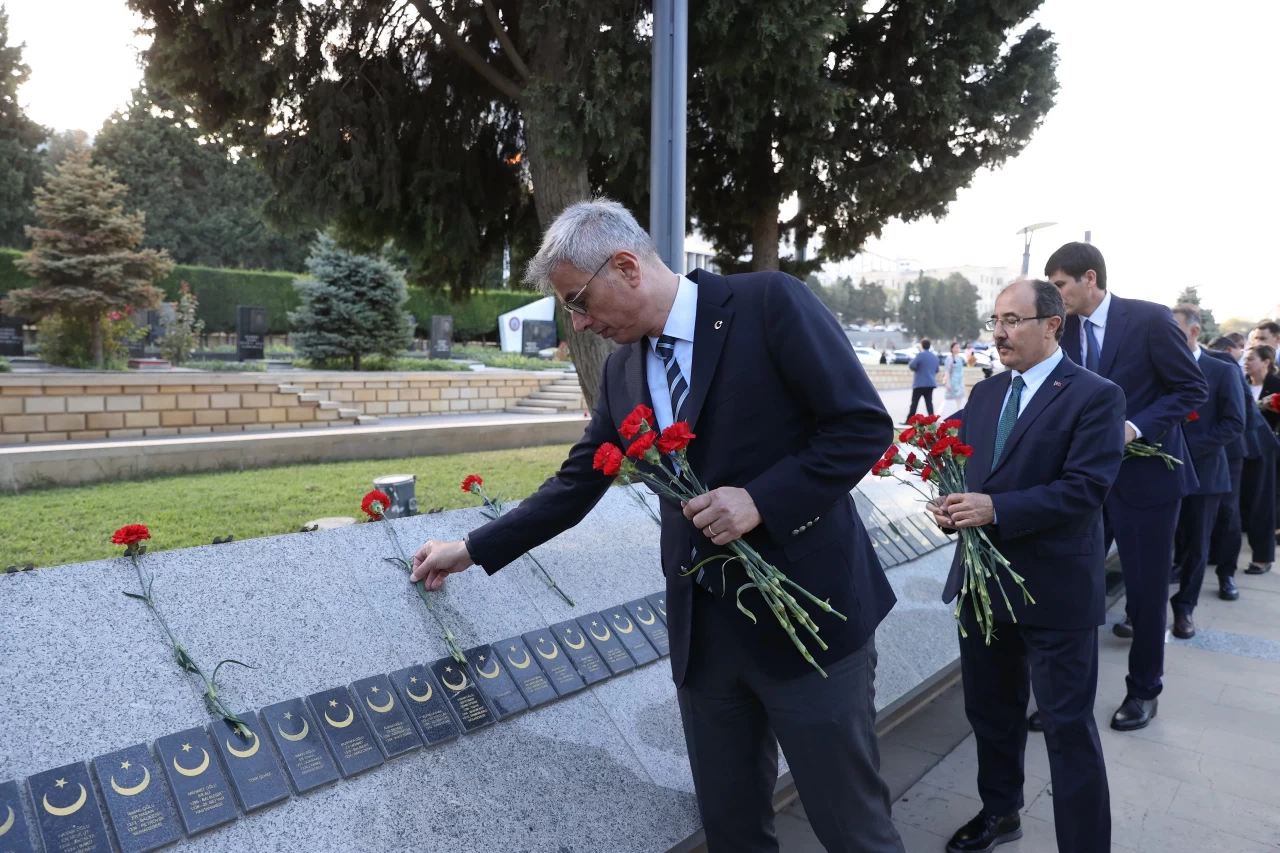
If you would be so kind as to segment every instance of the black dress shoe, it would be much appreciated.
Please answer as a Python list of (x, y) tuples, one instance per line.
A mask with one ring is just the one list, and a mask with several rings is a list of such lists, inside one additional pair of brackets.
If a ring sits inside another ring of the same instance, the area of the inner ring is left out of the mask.
[(1112, 630), (1114, 635), (1121, 638), (1130, 639), (1134, 636), (1134, 631), (1130, 619), (1126, 616), (1123, 622), (1115, 623)]
[(1239, 599), (1239, 591), (1234, 582), (1233, 577), (1227, 576), (1219, 579), (1220, 588), (1219, 589), (1219, 595), (1220, 599), (1228, 601), (1234, 601)]
[(1039, 710), (1031, 714), (1028, 721), (1029, 730), (1035, 732), (1043, 732), (1044, 728)]
[(1132, 731), (1146, 727), (1157, 714), (1158, 699), (1143, 700), (1132, 696), (1127, 696), (1123, 703), (1114, 714), (1110, 724), (1112, 729), (1120, 731)]
[(1000, 844), (1013, 841), (1022, 837), (1023, 833), (1020, 827), (1020, 816), (1016, 813), (1007, 817), (997, 817), (980, 812), (977, 816), (954, 834), (948, 843), (946, 849), (949, 853), (987, 853)]
[(1174, 625), (1171, 631), (1175, 637), (1185, 640), (1193, 638), (1196, 634), (1196, 630), (1191, 615), (1182, 613), (1175, 613), (1174, 618)]
[(1264, 574), (1270, 571), (1272, 567), (1270, 563), (1261, 565), (1253, 564), (1244, 569), (1244, 573), (1251, 575), (1259, 575)]

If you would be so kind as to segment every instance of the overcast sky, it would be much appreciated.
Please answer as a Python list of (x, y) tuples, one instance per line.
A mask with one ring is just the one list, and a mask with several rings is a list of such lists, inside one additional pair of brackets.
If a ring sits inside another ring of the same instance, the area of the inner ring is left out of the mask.
[[(1266, 255), (1279, 225), (1280, 171), (1276, 162), (1280, 76), (1276, 72), (1275, 38), (1280, 29), (1280, 3), (1275, 0), (1223, 0), (1214, 4), (1184, 0), (1047, 0), (1036, 19), (1054, 33), (1059, 46), (1059, 94), (1056, 106), (1023, 154), (999, 171), (979, 173), (941, 222), (893, 223), (868, 248), (888, 257), (910, 258), (926, 266), (1019, 264), (1023, 245), (1014, 231), (1033, 222), (1056, 221), (1058, 225), (1035, 234), (1030, 268), (1037, 273), (1050, 250), (1089, 231), (1107, 259), (1111, 288), (1120, 294), (1169, 303), (1183, 286), (1199, 285), (1204, 303), (1220, 317), (1272, 315), (1280, 299), (1274, 276), (1280, 265)], [(20, 96), (32, 118), (55, 129), (81, 128), (95, 134), (112, 111), (124, 104), (138, 80), (136, 19), (120, 0), (1, 0), (9, 9), (12, 41), (25, 42), (32, 78)]]

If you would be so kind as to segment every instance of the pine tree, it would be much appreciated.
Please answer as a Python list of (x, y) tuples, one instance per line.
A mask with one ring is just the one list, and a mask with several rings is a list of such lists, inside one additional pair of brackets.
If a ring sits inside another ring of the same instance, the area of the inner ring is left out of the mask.
[(294, 281), (303, 305), (291, 314), (292, 343), (299, 354), (316, 363), (350, 358), (354, 370), (360, 370), (362, 355), (373, 353), (385, 356), (395, 356), (409, 345), (410, 335), (403, 308), (408, 298), (404, 274), (382, 258), (356, 254), (338, 249), (332, 238), (322, 235), (306, 264), (312, 278)]
[(38, 149), (48, 135), (48, 131), (25, 115), (18, 102), (18, 90), (30, 76), (30, 68), (22, 62), (23, 45), (10, 45), (8, 39), (8, 17), (3, 6), (0, 6), (0, 246), (19, 246), (24, 244), (23, 227), (31, 221), (31, 202), (34, 188), (42, 182), (43, 166)]
[(90, 353), (93, 366), (100, 368), (104, 365), (103, 318), (112, 311), (158, 308), (163, 294), (153, 283), (169, 275), (174, 266), (164, 251), (137, 250), (144, 237), (144, 214), (125, 214), (120, 200), (129, 188), (115, 181), (113, 171), (91, 165), (89, 152), (72, 153), (34, 194), (35, 212), (43, 227), (26, 227), (35, 249), (14, 264), (38, 282), (35, 287), (11, 291), (0, 307), (3, 312), (33, 320), (55, 315), (82, 320), (91, 328)]
[(1212, 310), (1202, 306), (1197, 286), (1189, 286), (1180, 293), (1175, 303), (1190, 303), (1199, 307), (1201, 316), (1201, 333), (1199, 337), (1199, 343), (1206, 345), (1221, 334), (1220, 327), (1213, 314)]

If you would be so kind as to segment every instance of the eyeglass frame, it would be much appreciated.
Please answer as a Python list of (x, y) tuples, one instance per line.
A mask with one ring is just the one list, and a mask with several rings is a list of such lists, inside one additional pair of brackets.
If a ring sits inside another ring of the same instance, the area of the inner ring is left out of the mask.
[(597, 269), (583, 286), (583, 287), (567, 299), (562, 299), (562, 308), (568, 312), (585, 316), (588, 312), (587, 307), (578, 301), (587, 288), (599, 274), (613, 259), (612, 253)]
[(989, 332), (993, 332), (998, 324), (1007, 331), (1014, 331), (1020, 323), (1033, 320), (1038, 321), (1060, 316), (1055, 314), (1053, 315), (1038, 315), (1030, 317), (1014, 317), (1011, 324), (1006, 322), (1003, 318), (997, 317), (991, 317), (983, 323), (983, 328)]

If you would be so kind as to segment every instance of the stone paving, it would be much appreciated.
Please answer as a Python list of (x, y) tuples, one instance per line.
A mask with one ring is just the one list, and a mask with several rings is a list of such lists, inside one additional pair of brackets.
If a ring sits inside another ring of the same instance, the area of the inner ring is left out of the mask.
[[(1280, 850), (1280, 574), (1236, 575), (1242, 598), (1235, 603), (1218, 600), (1212, 570), (1196, 614), (1198, 636), (1189, 641), (1170, 640), (1166, 653), (1165, 687), (1156, 719), (1145, 730), (1123, 735), (1108, 728), (1109, 717), (1123, 698), (1128, 645), (1105, 629), (1100, 636), (1100, 680), (1096, 713), (1107, 763), (1113, 818), (1113, 851), (1255, 853)], [(895, 798), (894, 817), (909, 853), (940, 853), (951, 833), (981, 809), (976, 790), (976, 756), (973, 735), (967, 735), (958, 690), (952, 689), (882, 739), (883, 772)], [(1023, 840), (996, 848), (1001, 853), (1049, 853), (1056, 850), (1048, 764), (1042, 736), (1032, 733), (1027, 746)], [(779, 813), (778, 829), (782, 853), (809, 853), (823, 849), (811, 832), (799, 802)], [(939, 761), (936, 750), (959, 735), (964, 739)], [(1110, 610), (1111, 623), (1123, 619), (1123, 600)], [(917, 780), (902, 794), (903, 780)]]

